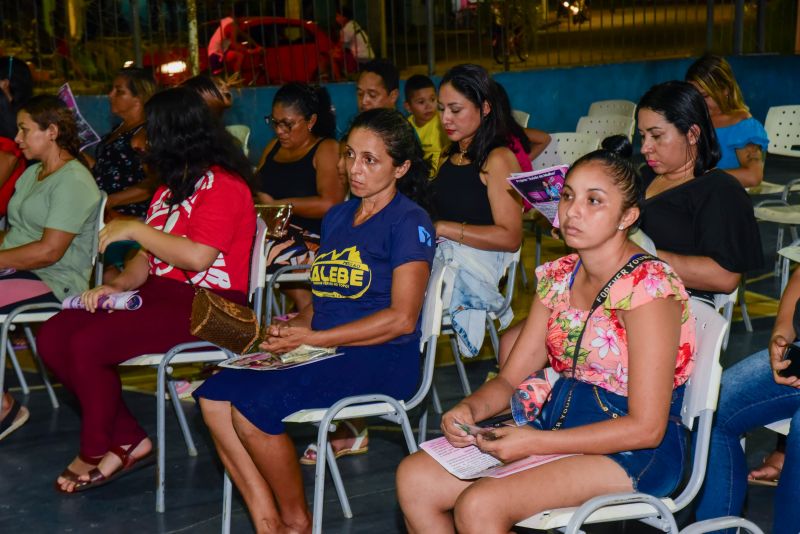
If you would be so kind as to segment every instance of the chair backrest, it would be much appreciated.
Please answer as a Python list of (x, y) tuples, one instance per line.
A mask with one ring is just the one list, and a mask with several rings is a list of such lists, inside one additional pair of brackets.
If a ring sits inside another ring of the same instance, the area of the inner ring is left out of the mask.
[(712, 420), (717, 404), (722, 370), (719, 361), (723, 341), (728, 326), (725, 320), (709, 304), (691, 299), (691, 307), (696, 320), (695, 367), (687, 383), (681, 411), (681, 418), (684, 425), (696, 433), (690, 478), (679, 495), (674, 498), (675, 512), (689, 505), (698, 493), (704, 481), (710, 445)]
[(95, 286), (101, 285), (103, 278), (103, 260), (102, 256), (99, 252), (99, 232), (105, 227), (104, 217), (105, 209), (107, 204), (108, 196), (105, 191), (100, 191), (100, 200), (98, 204), (98, 210), (95, 229), (92, 246), (92, 264), (94, 268), (94, 282)]
[(795, 157), (800, 157), (800, 105), (787, 105), (785, 106), (774, 106), (769, 108), (765, 122), (765, 126), (769, 139), (768, 153), (773, 154)]
[(597, 136), (591, 134), (574, 132), (564, 132), (551, 134), (551, 141), (541, 154), (535, 158), (532, 163), (535, 170), (564, 164), (570, 165), (580, 157), (598, 148), (600, 140)]
[(593, 134), (601, 140), (612, 135), (623, 135), (632, 140), (635, 125), (635, 121), (633, 117), (622, 115), (590, 115), (579, 118), (576, 128), (576, 132)]
[(686, 389), (681, 414), (682, 423), (691, 430), (694, 424), (694, 419), (704, 410), (716, 410), (720, 380), (722, 370), (719, 360), (723, 339), (728, 326), (724, 318), (709, 305), (691, 298), (691, 308), (696, 320), (696, 340), (694, 369), (690, 378), (686, 384)]
[(264, 291), (266, 284), (266, 275), (268, 250), (267, 243), (267, 226), (264, 220), (259, 217), (256, 217), (257, 226), (251, 258), (250, 268), (249, 289), (249, 299), (253, 306), (259, 323), (261, 319), (263, 305)]
[(448, 265), (438, 264), (438, 267), (433, 270), (429, 279), (422, 311), (420, 349), (424, 354), (422, 379), (418, 389), (411, 399), (405, 403), (407, 410), (412, 409), (425, 399), (430, 389), (432, 382), (435, 360), (437, 342), (441, 329), (442, 318), (445, 310), (448, 306), (455, 277), (455, 270)]
[(636, 110), (636, 103), (628, 100), (604, 100), (602, 101), (597, 101), (591, 104), (588, 113), (589, 116), (602, 115), (623, 115), (633, 118)]
[(519, 110), (512, 110), (512, 115), (514, 119), (522, 128), (526, 128), (528, 124), (530, 118), (530, 114), (526, 112)]
[(251, 131), (248, 125), (236, 124), (226, 126), (226, 130), (234, 137), (239, 141), (246, 157), (249, 155), (249, 149), (248, 144)]

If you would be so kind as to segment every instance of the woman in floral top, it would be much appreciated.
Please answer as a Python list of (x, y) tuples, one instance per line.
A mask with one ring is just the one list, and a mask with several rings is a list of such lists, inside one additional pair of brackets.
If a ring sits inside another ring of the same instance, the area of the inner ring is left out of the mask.
[[(694, 322), (683, 284), (668, 265), (648, 256), (626, 236), (639, 217), (641, 192), (633, 166), (615, 152), (600, 149), (579, 159), (568, 173), (558, 210), (565, 242), (578, 252), (537, 268), (539, 286), (529, 315), (501, 373), (444, 415), (441, 428), (448, 441), (455, 447), (474, 446), (506, 463), (533, 455), (574, 454), (503, 478), (461, 480), (449, 474), (427, 453), (419, 452), (403, 460), (397, 474), (398, 496), (409, 532), (472, 532), (508, 532), (518, 521), (547, 509), (580, 505), (591, 497), (609, 493), (639, 491), (660, 496), (669, 495), (682, 479), (686, 442), (678, 419), (686, 382), (693, 366)], [(560, 375), (542, 411), (525, 405), (528, 395), (514, 395), (529, 374), (550, 365)], [(517, 427), (503, 427), (475, 436), (465, 433), (457, 423), (472, 424), (507, 411), (512, 397), (515, 416), (528, 414), (533, 420)], [(628, 267), (611, 285), (604, 299), (596, 298), (622, 267)]]

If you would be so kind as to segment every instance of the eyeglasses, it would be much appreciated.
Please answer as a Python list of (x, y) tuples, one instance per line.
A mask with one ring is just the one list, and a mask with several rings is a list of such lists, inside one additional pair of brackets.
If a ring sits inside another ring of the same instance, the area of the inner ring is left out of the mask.
[(276, 120), (273, 116), (269, 115), (264, 117), (265, 123), (269, 126), (276, 131), (280, 129), (289, 132), (294, 128), (299, 121)]

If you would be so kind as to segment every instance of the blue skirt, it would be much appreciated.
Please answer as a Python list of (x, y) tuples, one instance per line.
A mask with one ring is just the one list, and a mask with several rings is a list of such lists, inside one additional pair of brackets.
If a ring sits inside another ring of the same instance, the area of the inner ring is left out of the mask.
[[(667, 497), (675, 490), (682, 479), (686, 462), (686, 451), (687, 443), (686, 434), (680, 422), (680, 414), (685, 388), (681, 386), (673, 391), (667, 428), (661, 443), (656, 448), (627, 451), (607, 455), (624, 469), (631, 479), (634, 491), (647, 493), (659, 497)], [(571, 392), (570, 404), (561, 427), (565, 429), (589, 424), (627, 415), (628, 411), (628, 398), (575, 379), (562, 377), (554, 384), (551, 398), (545, 404), (539, 417), (531, 424), (540, 429), (549, 430), (553, 428), (562, 415), (565, 403)], [(608, 411), (603, 410), (604, 405)]]
[(282, 418), (301, 409), (326, 408), (347, 396), (371, 394), (385, 394), (401, 400), (408, 400), (416, 390), (421, 376), (419, 340), (406, 343), (356, 347), (339, 347), (342, 355), (303, 366), (280, 371), (259, 371), (224, 368), (207, 380), (194, 394), (195, 398), (204, 398), (217, 401), (228, 401), (253, 424), (265, 433), (276, 435), (286, 432)]

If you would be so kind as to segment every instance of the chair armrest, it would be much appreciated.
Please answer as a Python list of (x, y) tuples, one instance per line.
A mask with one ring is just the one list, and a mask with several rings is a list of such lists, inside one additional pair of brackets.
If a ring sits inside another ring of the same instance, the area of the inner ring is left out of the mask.
[(663, 521), (667, 523), (670, 528), (669, 532), (677, 532), (677, 526), (674, 518), (668, 507), (659, 499), (651, 495), (640, 493), (615, 493), (617, 494), (602, 495), (591, 499), (587, 501), (575, 510), (567, 525), (565, 532), (567, 534), (578, 534), (580, 531), (580, 527), (589, 517), (593, 513), (602, 508), (619, 505), (638, 503), (646, 504), (652, 506), (661, 516)]

